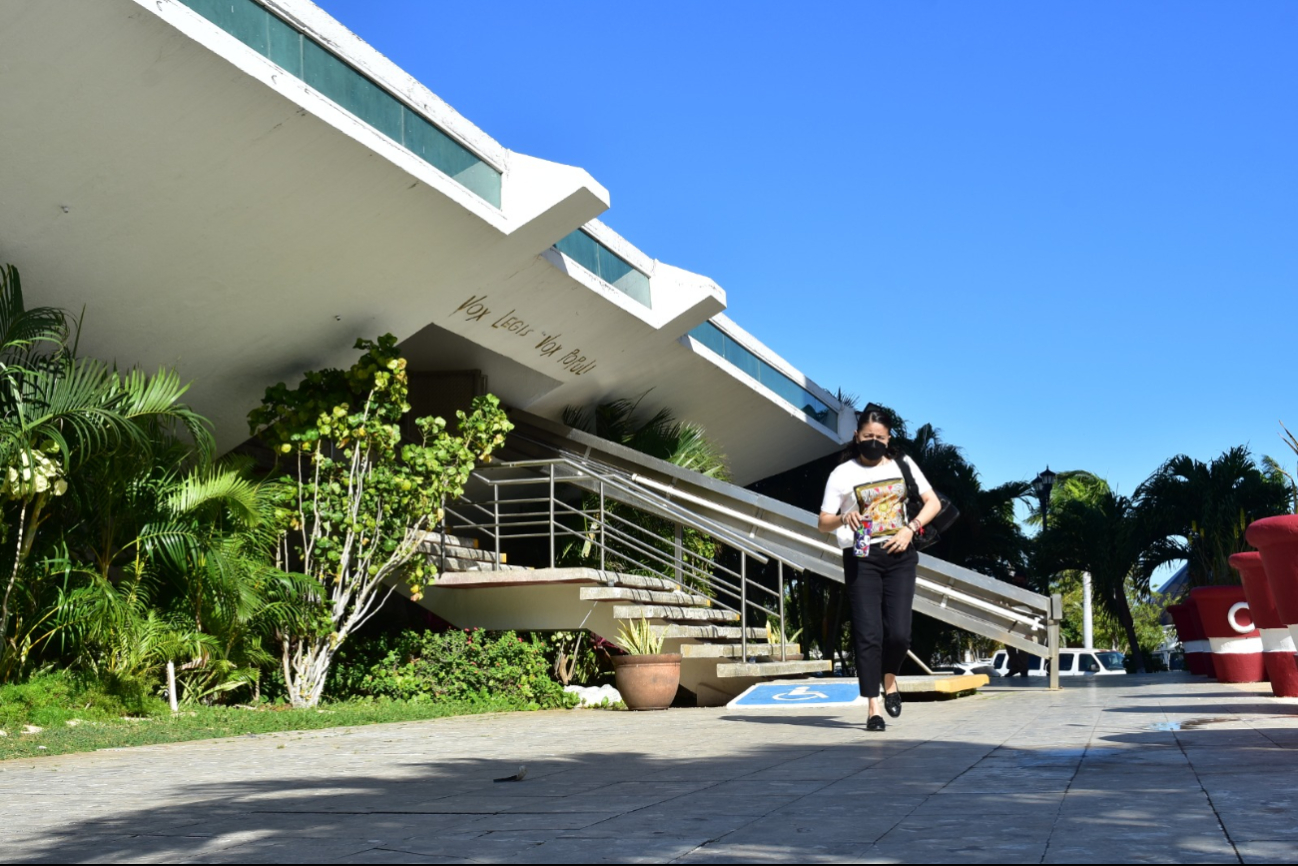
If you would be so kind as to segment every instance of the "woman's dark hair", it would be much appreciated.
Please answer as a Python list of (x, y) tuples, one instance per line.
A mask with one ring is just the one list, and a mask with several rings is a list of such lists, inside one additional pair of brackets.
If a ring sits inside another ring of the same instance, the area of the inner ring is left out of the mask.
[[(881, 424), (889, 431), (890, 441), (885, 456), (890, 459), (896, 460), (900, 458), (901, 453), (896, 444), (895, 429), (895, 414), (886, 407), (871, 403), (858, 413), (856, 430), (859, 431), (867, 425), (873, 423)], [(840, 463), (845, 463), (856, 458), (857, 454), (855, 441), (851, 440), (846, 445), (840, 459)]]

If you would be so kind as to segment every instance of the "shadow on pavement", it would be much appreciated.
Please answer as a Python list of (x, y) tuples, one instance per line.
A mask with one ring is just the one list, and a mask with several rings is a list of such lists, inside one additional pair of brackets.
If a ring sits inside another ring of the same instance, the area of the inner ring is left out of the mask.
[[(1291, 819), (1298, 801), (1298, 751), (1264, 746), (1261, 737), (1241, 739), (1237, 730), (1200, 729), (1190, 734), (1160, 732), (1107, 734), (1073, 747), (1050, 744), (998, 748), (986, 742), (864, 735), (849, 743), (737, 746), (727, 754), (686, 758), (691, 743), (637, 744), (637, 750), (580, 752), (580, 744), (560, 740), (546, 747), (573, 751), (571, 756), (529, 758), (524, 782), (494, 783), (518, 770), (517, 762), (485, 758), (430, 761), (372, 743), (310, 740), (287, 743), (297, 754), (271, 751), (230, 770), (242, 779), (226, 782), (169, 783), (170, 803), (149, 802), (149, 791), (120, 790), (121, 809), (90, 816), (79, 814), (74, 797), (59, 797), (68, 815), (58, 830), (24, 838), (12, 824), (4, 835), (10, 862), (124, 862), (200, 860), (204, 862), (619, 862), (676, 860), (684, 862), (1206, 862), (1237, 861), (1254, 841), (1288, 857), (1298, 848), (1298, 830)], [(858, 727), (830, 718), (735, 715), (718, 721), (837, 728)], [(178, 748), (164, 754), (209, 772), (236, 752)], [(345, 748), (353, 773), (312, 760), (310, 749)], [(1256, 773), (1280, 770), (1294, 779), (1270, 788), (1264, 807), (1258, 804)], [(365, 769), (380, 763), (386, 776)]]

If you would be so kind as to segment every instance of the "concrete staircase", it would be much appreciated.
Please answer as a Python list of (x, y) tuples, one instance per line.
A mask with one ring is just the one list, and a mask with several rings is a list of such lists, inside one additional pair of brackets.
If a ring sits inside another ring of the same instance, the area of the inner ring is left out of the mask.
[(800, 677), (831, 670), (831, 662), (802, 660), (798, 644), (770, 644), (766, 628), (748, 628), (747, 655), (743, 651), (738, 613), (715, 605), (712, 599), (663, 578), (584, 568), (528, 568), (496, 560), (494, 552), (482, 549), (473, 538), (428, 533), (421, 549), (442, 572), (418, 603), (458, 627), (480, 627), (494, 630), (547, 631), (586, 629), (616, 644), (622, 623), (647, 619), (664, 640), (664, 651), (682, 654), (682, 686), (694, 693), (701, 706), (721, 705), (759, 681)]

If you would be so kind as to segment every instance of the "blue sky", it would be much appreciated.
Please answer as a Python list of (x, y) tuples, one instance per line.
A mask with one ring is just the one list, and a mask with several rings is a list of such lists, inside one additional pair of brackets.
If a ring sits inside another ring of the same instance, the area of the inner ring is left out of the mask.
[(1240, 442), (1296, 464), (1277, 436), (1281, 418), (1298, 431), (1298, 42), (1298, 4), (1291, 2), (995, 3), (533, 3), (455, 4), (394, 0), (317, 0), (319, 4), (510, 149), (586, 168), (612, 192), (613, 206), (603, 219), (649, 255), (712, 277), (728, 291), (730, 315), (820, 384), (894, 406), (914, 423), (933, 422), (980, 468), (985, 485), (1033, 477), (1042, 467), (1094, 470), (1128, 495), (1164, 459), (1181, 452), (1205, 460)]

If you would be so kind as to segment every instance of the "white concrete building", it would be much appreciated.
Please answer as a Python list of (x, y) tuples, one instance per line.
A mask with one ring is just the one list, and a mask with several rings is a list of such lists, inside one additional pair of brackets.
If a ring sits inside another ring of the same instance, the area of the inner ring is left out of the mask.
[(444, 377), (425, 388), (446, 391), (453, 373), (465, 388), (495, 392), (509, 406), (557, 420), (564, 407), (647, 393), (644, 408), (669, 407), (679, 418), (701, 424), (728, 456), (736, 482), (746, 483), (831, 452), (851, 434), (852, 412), (724, 315), (726, 293), (711, 280), (653, 259), (598, 221), (611, 195), (584, 170), (510, 152), (308, 0), (0, 0), (0, 260), (18, 266), (31, 302), (86, 310), (83, 352), (145, 368), (172, 365), (194, 383), (189, 402), (214, 421), (223, 448), (246, 438), (246, 415), (270, 383), (293, 380), (307, 369), (349, 363), (355, 338), (394, 332), (416, 371)]
[[(816, 515), (557, 425), (565, 409), (626, 397), (700, 425), (727, 456), (733, 480), (741, 486), (831, 453), (853, 433), (854, 413), (725, 316), (726, 294), (712, 281), (653, 259), (598, 221), (610, 194), (584, 170), (509, 151), (307, 0), (0, 0), (0, 260), (21, 270), (28, 302), (86, 311), (80, 350), (126, 367), (173, 366), (194, 385), (186, 401), (213, 421), (223, 450), (247, 439), (246, 416), (275, 381), (293, 383), (307, 370), (352, 363), (356, 338), (395, 334), (411, 364), (411, 402), (417, 414), (446, 414), (487, 390), (499, 396), (520, 424), (505, 448), (515, 454), (480, 471), (430, 543), (443, 574), (420, 602), (459, 627), (614, 631), (618, 623), (648, 620), (683, 658), (682, 683), (703, 703), (719, 703), (758, 679), (826, 671), (829, 661), (800, 660), (799, 648), (765, 629), (771, 616), (783, 621), (786, 571), (842, 581), (840, 552), (817, 531)], [(915, 610), (1041, 656), (1058, 650), (1058, 603), (922, 555)], [(670, 523), (675, 539), (638, 530), (604, 507), (607, 499)], [(712, 537), (721, 551), (707, 562), (685, 555), (686, 530)], [(593, 567), (562, 567), (562, 545), (578, 537)]]

